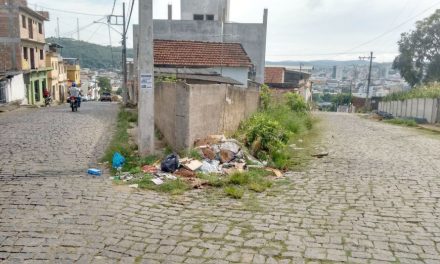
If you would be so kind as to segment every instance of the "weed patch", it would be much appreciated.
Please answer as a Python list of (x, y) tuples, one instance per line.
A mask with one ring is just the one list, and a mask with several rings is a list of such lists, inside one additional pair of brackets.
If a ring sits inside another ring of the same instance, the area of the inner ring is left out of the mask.
[(411, 127), (415, 127), (418, 126), (418, 125), (416, 121), (412, 119), (407, 119), (398, 118), (394, 119), (386, 120), (384, 122), (391, 124), (405, 126)]
[(234, 186), (228, 186), (224, 188), (225, 193), (229, 196), (235, 199), (241, 199), (243, 197), (244, 193), (244, 189), (240, 187)]

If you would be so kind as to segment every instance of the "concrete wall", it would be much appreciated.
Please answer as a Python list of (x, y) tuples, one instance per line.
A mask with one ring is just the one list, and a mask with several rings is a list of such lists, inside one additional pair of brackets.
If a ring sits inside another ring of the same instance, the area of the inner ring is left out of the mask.
[(226, 18), (225, 22), (229, 20), (229, 0), (210, 0), (212, 1), (207, 0), (203, 1), (197, 0), (181, 0), (181, 20), (193, 20), (193, 15), (195, 14), (208, 15), (206, 14), (214, 15), (214, 20), (221, 20), (225, 11), (226, 11)]
[(163, 83), (156, 83), (155, 98), (155, 122), (167, 142), (173, 149), (178, 150), (191, 147), (196, 139), (205, 137), (212, 134), (222, 134), (235, 131), (238, 127), (241, 121), (248, 117), (258, 109), (259, 97), (258, 87), (254, 87), (246, 89), (223, 84), (210, 84), (212, 85), (198, 84), (188, 85), (182, 82), (172, 83)]
[(440, 115), (439, 111), (440, 107), (440, 98), (417, 98), (415, 99), (410, 99), (401, 101), (381, 102), (379, 104), (379, 111), (387, 112), (391, 114), (395, 117), (408, 118), (414, 118), (424, 120), (429, 123), (436, 123), (440, 122)]
[(5, 95), (6, 103), (14, 102), (17, 101), (21, 104), (25, 100), (26, 94), (26, 90), (24, 82), (23, 74), (18, 74), (9, 79), (4, 79), (3, 82)]
[(222, 34), (222, 21), (212, 21), (166, 20), (154, 20), (154, 39), (181, 40), (191, 40), (198, 41), (221, 42), (223, 37), (223, 42), (232, 42), (241, 43), (255, 67), (256, 75), (256, 81), (260, 83), (264, 83), (264, 71), (265, 65), (266, 43), (267, 18), (267, 12), (265, 12), (262, 24), (224, 23), (224, 34)]

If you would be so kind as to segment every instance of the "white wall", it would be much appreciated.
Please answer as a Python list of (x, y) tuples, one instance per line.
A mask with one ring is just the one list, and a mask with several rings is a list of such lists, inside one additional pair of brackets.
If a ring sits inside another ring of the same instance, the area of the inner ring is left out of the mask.
[(220, 67), (211, 68), (219, 73), (222, 73), (222, 76), (228, 77), (233, 79), (243, 84), (242, 87), (247, 87), (249, 69), (246, 67), (224, 67), (222, 68)]
[(19, 74), (8, 80), (7, 79), (6, 86), (6, 102), (8, 103), (16, 101), (18, 101), (22, 104), (25, 99), (26, 95), (26, 88), (24, 82), (23, 74)]
[(199, 14), (208, 15), (206, 14), (214, 15), (214, 20), (221, 20), (223, 13), (224, 8), (226, 8), (226, 15), (228, 21), (229, 8), (228, 4), (230, 0), (202, 0), (204, 1), (198, 0), (181, 0), (181, 20), (193, 20), (193, 14)]

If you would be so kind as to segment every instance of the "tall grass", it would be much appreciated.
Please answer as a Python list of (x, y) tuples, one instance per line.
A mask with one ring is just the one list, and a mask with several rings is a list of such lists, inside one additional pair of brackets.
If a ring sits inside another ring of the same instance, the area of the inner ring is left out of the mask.
[(402, 92), (398, 92), (390, 94), (383, 98), (383, 101), (397, 101), (418, 98), (440, 98), (440, 83), (435, 83), (427, 84), (423, 86), (420, 86), (408, 91)]

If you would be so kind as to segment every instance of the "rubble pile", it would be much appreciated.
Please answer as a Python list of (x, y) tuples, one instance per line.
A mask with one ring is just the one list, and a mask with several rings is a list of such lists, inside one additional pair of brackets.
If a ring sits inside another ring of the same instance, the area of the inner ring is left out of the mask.
[[(217, 174), (220, 176), (226, 176), (231, 175), (237, 172), (243, 172), (250, 168), (266, 168), (266, 163), (260, 162), (249, 154), (245, 148), (242, 148), (241, 144), (236, 139), (228, 139), (222, 135), (213, 135), (200, 140), (196, 140), (194, 148), (202, 159), (200, 160), (186, 157), (181, 158), (176, 154), (171, 154), (161, 161), (159, 161), (152, 165), (146, 165), (141, 168), (141, 172), (153, 175), (151, 181), (157, 185), (161, 185), (167, 181), (181, 179), (188, 183), (194, 188), (200, 188), (208, 183), (197, 177), (197, 173), (212, 174)], [(124, 182), (136, 180), (138, 176), (126, 173), (116, 177)], [(282, 177), (282, 173), (278, 170), (270, 168), (266, 169), (278, 177)], [(130, 186), (135, 188), (135, 184)]]

